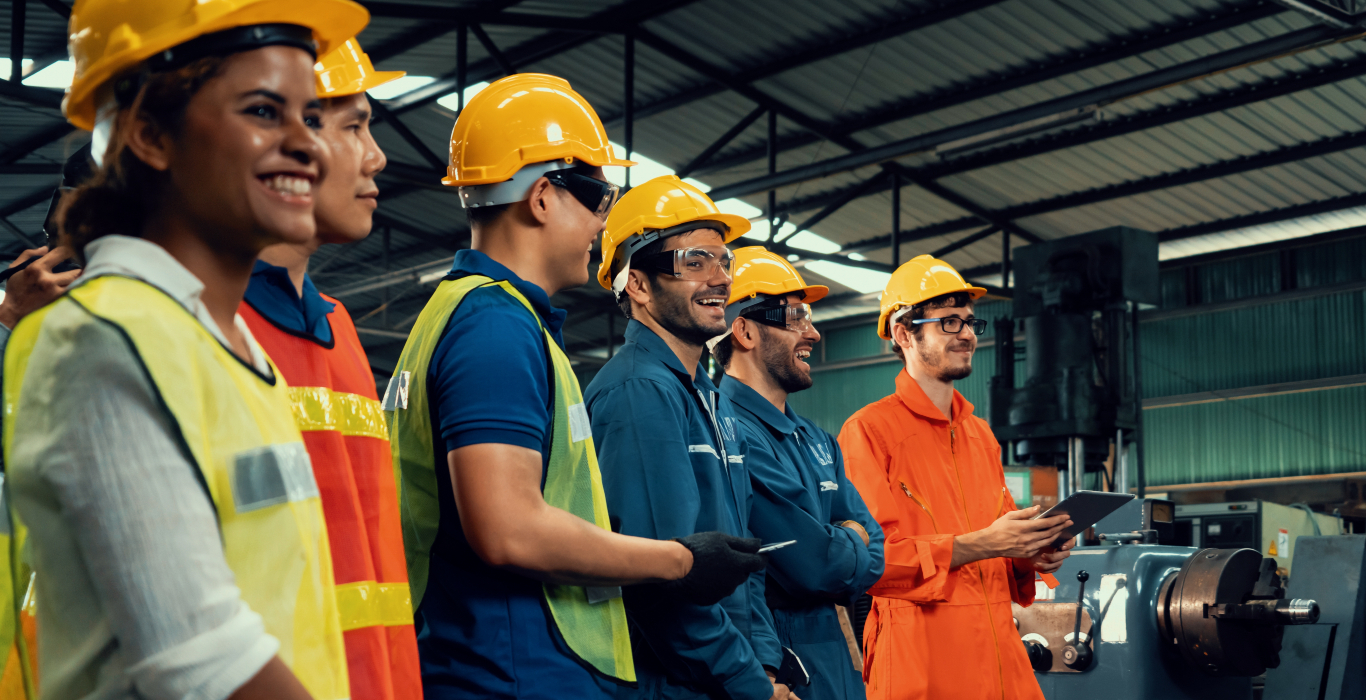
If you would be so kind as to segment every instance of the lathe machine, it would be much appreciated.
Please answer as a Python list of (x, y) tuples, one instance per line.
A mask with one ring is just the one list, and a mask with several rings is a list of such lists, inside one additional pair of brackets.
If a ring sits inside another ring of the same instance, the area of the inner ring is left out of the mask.
[(1252, 549), (1200, 549), (1143, 543), (1157, 541), (1151, 530), (1140, 529), (1130, 533), (1105, 533), (1105, 540), (1119, 544), (1076, 549), (1057, 574), (1060, 585), (1051, 592), (1041, 586), (1035, 603), (1027, 608), (1015, 607), (1017, 627), (1045, 696), (1050, 700), (1252, 700), (1255, 678), (1265, 676), (1262, 700), (1341, 700), (1366, 698), (1366, 585), (1366, 536), (1300, 537), (1293, 563), (1294, 578), (1285, 587), (1273, 560)]

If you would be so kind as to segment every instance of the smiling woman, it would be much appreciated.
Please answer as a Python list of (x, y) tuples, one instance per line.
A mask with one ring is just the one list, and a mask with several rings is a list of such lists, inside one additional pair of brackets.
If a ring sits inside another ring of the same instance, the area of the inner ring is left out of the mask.
[[(65, 197), (58, 217), (64, 238), (87, 266), (66, 295), (22, 320), (11, 335), (4, 381), (6, 486), (13, 494), (17, 537), (27, 537), (37, 571), (32, 582), (43, 646), (37, 660), (45, 697), (332, 699), (350, 697), (342, 630), (321, 501), (285, 385), (237, 312), (258, 253), (270, 244), (307, 242), (315, 236), (314, 193), (328, 171), (329, 150), (318, 134), (323, 122), (313, 74), (316, 55), (361, 31), (368, 14), (349, 0), (141, 0), (79, 0), (72, 9), (69, 50), (78, 69), (62, 107), (73, 125), (95, 129), (95, 176)], [(26, 646), (0, 618), (0, 641)]]

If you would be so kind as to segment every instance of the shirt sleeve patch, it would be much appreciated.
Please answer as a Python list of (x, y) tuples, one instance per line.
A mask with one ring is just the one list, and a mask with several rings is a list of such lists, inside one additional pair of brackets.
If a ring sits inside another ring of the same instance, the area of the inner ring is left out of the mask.
[(820, 483), (820, 489), (822, 492), (827, 491), (837, 491), (839, 487), (838, 483), (831, 481), (824, 481)]

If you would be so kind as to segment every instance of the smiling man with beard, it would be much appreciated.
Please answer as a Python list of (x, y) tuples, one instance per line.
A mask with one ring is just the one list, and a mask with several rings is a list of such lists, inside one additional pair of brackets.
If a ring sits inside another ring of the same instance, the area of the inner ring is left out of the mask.
[(1061, 566), (1071, 542), (1056, 551), (1047, 548), (1069, 521), (1064, 516), (1034, 520), (1038, 506), (1017, 511), (1005, 485), (999, 445), (989, 427), (952, 383), (970, 376), (978, 336), (987, 324), (973, 315), (974, 304), (987, 290), (969, 285), (949, 264), (923, 254), (894, 271), (882, 296), (878, 332), (905, 361), (904, 371), (897, 372), (895, 393), (861, 409), (846, 422), (839, 436), (849, 475), (885, 532), (885, 574), (870, 591), (875, 603), (864, 627), (865, 677), (869, 699), (884, 700), (1043, 698), (1013, 622), (1011, 602), (1027, 607), (1034, 599), (1036, 572), (1050, 573)]
[(810, 687), (801, 691), (809, 697), (830, 700), (863, 700), (866, 692), (851, 659), (834, 605), (848, 605), (878, 580), (883, 570), (883, 533), (845, 473), (842, 452), (834, 437), (790, 409), (788, 395), (812, 387), (813, 381), (807, 359), (821, 336), (812, 323), (810, 304), (826, 296), (828, 287), (806, 284), (797, 270), (781, 257), (758, 246), (736, 250), (736, 273), (725, 318), (731, 321), (726, 334), (712, 342), (713, 354), (727, 369), (720, 391), (734, 403), (747, 447), (746, 462), (754, 492), (749, 528), (765, 542), (796, 542), (770, 554), (765, 593), (780, 643), (796, 655), (810, 678)]
[[(734, 259), (725, 244), (749, 231), (747, 219), (722, 213), (703, 192), (671, 175), (643, 183), (624, 195), (607, 219), (598, 280), (612, 292), (629, 321), (623, 346), (589, 384), (585, 396), (608, 505), (623, 534), (656, 539), (683, 538), (714, 529), (734, 536), (725, 546), (752, 553), (760, 546), (749, 530), (752, 491), (746, 464), (747, 450), (730, 400), (716, 391), (700, 362), (705, 341), (725, 332), (725, 305), (730, 292)], [(764, 599), (764, 579), (759, 572), (717, 604), (699, 604), (678, 598), (667, 587), (644, 585), (624, 590), (639, 687), (619, 689), (618, 698), (733, 698), (737, 700), (788, 700), (789, 688), (771, 681), (783, 658)]]

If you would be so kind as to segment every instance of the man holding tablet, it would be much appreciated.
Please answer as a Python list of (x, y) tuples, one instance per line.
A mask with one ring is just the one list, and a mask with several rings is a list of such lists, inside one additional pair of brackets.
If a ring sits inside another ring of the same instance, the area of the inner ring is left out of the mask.
[(934, 698), (1043, 700), (1042, 694), (1013, 623), (1012, 601), (1026, 607), (1034, 601), (1035, 574), (1056, 572), (1073, 544), (1069, 543), (1054, 551), (1049, 547), (1070, 522), (1066, 515), (1030, 520), (1040, 509), (1016, 510), (1005, 484), (999, 446), (988, 425), (952, 384), (970, 375), (973, 352), (987, 321), (973, 317), (973, 305), (987, 290), (967, 284), (950, 265), (924, 254), (895, 270), (882, 296), (878, 332), (905, 361), (905, 371), (897, 373), (895, 393), (861, 409), (846, 422), (839, 437), (847, 473), (885, 533), (885, 574), (870, 591), (875, 601), (865, 626), (865, 678), (869, 700), (904, 700)]

